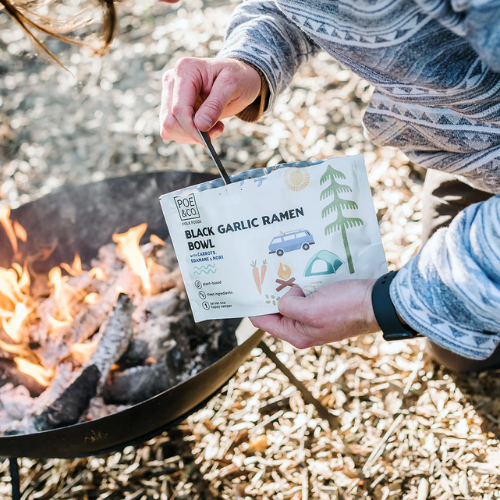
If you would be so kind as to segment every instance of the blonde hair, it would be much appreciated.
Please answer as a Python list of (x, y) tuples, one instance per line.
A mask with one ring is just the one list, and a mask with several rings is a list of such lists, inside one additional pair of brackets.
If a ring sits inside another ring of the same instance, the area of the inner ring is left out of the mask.
[(91, 47), (95, 54), (102, 55), (107, 51), (114, 37), (117, 26), (117, 14), (113, 0), (96, 0), (102, 13), (101, 29), (96, 42), (91, 43), (66, 36), (75, 30), (91, 24), (95, 21), (94, 16), (84, 18), (81, 11), (72, 21), (63, 21), (38, 14), (35, 10), (52, 4), (57, 0), (42, 0), (41, 4), (38, 0), (0, 0), (0, 10), (4, 9), (20, 26), (31, 41), (35, 49), (44, 54), (63, 67), (63, 65), (38, 37), (36, 32), (44, 33), (63, 41), (80, 45)]

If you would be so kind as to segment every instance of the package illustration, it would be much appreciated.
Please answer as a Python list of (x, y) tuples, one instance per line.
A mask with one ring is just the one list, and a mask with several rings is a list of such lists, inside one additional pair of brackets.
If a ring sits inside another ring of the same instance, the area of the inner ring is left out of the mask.
[(363, 158), (359, 155), (332, 158), (319, 162), (301, 162), (245, 172), (231, 177), (231, 184), (225, 185), (219, 179), (164, 195), (160, 201), (178, 259), (195, 320), (221, 319), (263, 315), (278, 312), (278, 300), (294, 285), (299, 285), (307, 295), (327, 284), (348, 279), (376, 278), (388, 271)]

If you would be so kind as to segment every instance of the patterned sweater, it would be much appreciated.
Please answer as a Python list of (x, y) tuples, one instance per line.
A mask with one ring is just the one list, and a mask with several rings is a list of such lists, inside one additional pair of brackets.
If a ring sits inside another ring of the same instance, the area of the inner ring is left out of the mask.
[[(256, 104), (259, 110), (272, 107), (277, 97), (290, 83), (294, 73), (320, 50), (324, 50), (337, 60), (371, 83), (375, 91), (364, 117), (366, 135), (377, 145), (400, 147), (417, 165), (450, 172), (478, 189), (496, 194), (500, 192), (500, 0), (246, 0), (234, 11), (219, 57), (235, 57), (254, 65), (265, 77), (267, 100)], [(500, 341), (500, 194), (481, 204), (471, 206), (459, 215), (449, 228), (437, 232), (420, 253), (401, 270), (391, 286), (391, 295), (399, 312), (408, 324), (442, 346), (469, 358), (484, 359), (491, 354)], [(248, 109), (242, 117), (249, 116)]]

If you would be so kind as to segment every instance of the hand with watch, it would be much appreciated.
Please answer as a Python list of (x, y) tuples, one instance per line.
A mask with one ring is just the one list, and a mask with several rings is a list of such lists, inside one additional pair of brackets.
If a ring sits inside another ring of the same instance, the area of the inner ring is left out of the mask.
[(399, 340), (421, 336), (402, 321), (395, 309), (389, 293), (389, 287), (397, 272), (391, 272), (377, 279), (349, 280), (326, 285), (307, 297), (299, 286), (295, 286), (279, 300), (280, 313), (251, 318), (253, 325), (290, 343), (298, 348), (308, 348), (382, 330), (385, 340)]

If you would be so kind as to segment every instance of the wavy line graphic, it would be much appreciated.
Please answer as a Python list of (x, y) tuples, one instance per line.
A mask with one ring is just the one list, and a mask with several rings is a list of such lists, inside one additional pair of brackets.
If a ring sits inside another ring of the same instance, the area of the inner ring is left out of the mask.
[(194, 274), (200, 275), (201, 273), (207, 274), (211, 273), (215, 274), (217, 270), (215, 265), (213, 263), (212, 265), (200, 266), (195, 266), (193, 269)]

